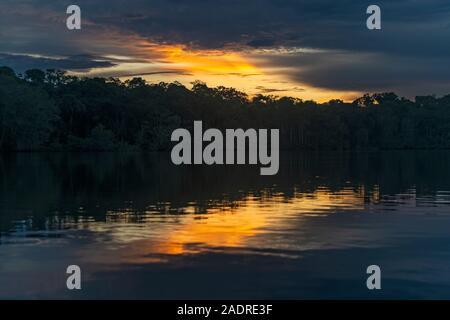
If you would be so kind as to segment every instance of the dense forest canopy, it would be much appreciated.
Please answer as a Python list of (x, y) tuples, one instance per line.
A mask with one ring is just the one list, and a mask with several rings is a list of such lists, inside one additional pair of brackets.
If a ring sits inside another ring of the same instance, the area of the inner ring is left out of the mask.
[(432, 96), (417, 96), (414, 101), (399, 97), (393, 93), (366, 94), (352, 102), (337, 100), (321, 103), (286, 97), (259, 95), (251, 97), (232, 88), (221, 87), (211, 88), (198, 80), (190, 90), (179, 83), (148, 84), (141, 77), (125, 81), (114, 78), (78, 78), (57, 70), (29, 70), (19, 76), (9, 67), (0, 67), (0, 151), (39, 150), (103, 151), (124, 150), (165, 150), (171, 147), (170, 136), (173, 130), (180, 127), (191, 128), (194, 120), (202, 120), (205, 127), (224, 128), (280, 128), (280, 147), (287, 149), (333, 150), (420, 149), (450, 148), (450, 94), (440, 98)]

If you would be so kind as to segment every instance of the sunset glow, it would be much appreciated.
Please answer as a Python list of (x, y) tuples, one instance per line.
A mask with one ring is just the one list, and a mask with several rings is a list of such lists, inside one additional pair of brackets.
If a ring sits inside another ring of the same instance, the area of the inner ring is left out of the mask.
[[(109, 235), (112, 239), (112, 256), (103, 256), (98, 260), (112, 265), (118, 254), (122, 257), (120, 261), (126, 260), (130, 263), (141, 263), (164, 262), (172, 255), (196, 254), (212, 250), (217, 251), (243, 248), (249, 246), (253, 240), (257, 242), (259, 247), (270, 248), (276, 247), (268, 236), (272, 233), (289, 227), (290, 221), (303, 215), (307, 216), (326, 215), (338, 210), (342, 212), (360, 210), (364, 209), (364, 190), (343, 190), (337, 194), (323, 188), (307, 196), (298, 194), (288, 201), (282, 194), (259, 198), (249, 195), (238, 203), (236, 207), (224, 207), (211, 208), (202, 214), (192, 214), (198, 211), (195, 206), (184, 207), (182, 215), (165, 217), (151, 212), (147, 215), (146, 224), (136, 224), (135, 228), (131, 227), (128, 214), (118, 214), (125, 223), (116, 222), (110, 225), (99, 223), (88, 224), (91, 231)], [(116, 212), (111, 215), (117, 216)]]

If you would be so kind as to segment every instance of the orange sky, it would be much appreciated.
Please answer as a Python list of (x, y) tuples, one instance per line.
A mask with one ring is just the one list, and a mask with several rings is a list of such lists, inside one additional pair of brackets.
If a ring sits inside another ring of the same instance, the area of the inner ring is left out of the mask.
[(115, 1), (106, 8), (95, 1), (79, 0), (78, 4), (82, 9), (82, 29), (69, 31), (66, 26), (67, 12), (58, 1), (16, 0), (2, 0), (0, 4), (0, 65), (10, 66), (20, 73), (32, 68), (69, 70), (78, 75), (114, 77), (142, 76), (152, 83), (178, 81), (189, 87), (194, 80), (204, 81), (210, 86), (234, 87), (251, 95), (260, 93), (316, 100), (320, 102), (336, 99), (350, 101), (366, 93), (393, 92), (410, 99), (422, 95), (447, 95), (450, 81), (448, 66), (449, 50), (448, 8), (433, 9), (423, 1), (411, 1), (411, 11), (420, 13), (420, 24), (415, 23), (415, 19), (403, 19), (404, 8), (393, 3), (388, 11), (399, 19), (389, 32), (369, 30), (365, 27), (366, 10), (354, 1), (339, 2), (328, 0), (305, 6), (302, 1), (288, 1), (281, 6), (278, 0), (251, 1)]
[(290, 96), (307, 100), (311, 99), (322, 102), (338, 98), (349, 101), (361, 96), (362, 92), (343, 92), (313, 87), (295, 81), (286, 76), (285, 70), (264, 63), (264, 52), (256, 50), (242, 50), (234, 48), (219, 50), (211, 50), (191, 49), (184, 45), (162, 45), (153, 43), (140, 39), (132, 39), (139, 48), (139, 62), (132, 56), (110, 56), (120, 62), (114, 67), (92, 69), (87, 73), (74, 73), (81, 76), (104, 76), (115, 75), (124, 80), (137, 76), (144, 78), (150, 83), (169, 82), (177, 81), (189, 87), (196, 80), (200, 80), (212, 87), (218, 86), (233, 87), (250, 95), (260, 94), (282, 96)]
[[(88, 18), (83, 18), (83, 29), (79, 32), (70, 32), (66, 28), (46, 30), (52, 33), (51, 38), (59, 39), (55, 49), (68, 47), (75, 52), (81, 48), (84, 54), (97, 58), (101, 61), (113, 62), (114, 66), (102, 67), (94, 67), (88, 70), (79, 69), (70, 73), (79, 76), (88, 76), (119, 77), (122, 81), (138, 75), (151, 83), (179, 81), (190, 89), (192, 81), (201, 80), (211, 87), (221, 86), (233, 87), (250, 95), (260, 94), (293, 97), (321, 102), (337, 99), (351, 101), (361, 96), (364, 92), (343, 91), (314, 87), (289, 76), (293, 69), (300, 66), (279, 65), (270, 58), (301, 54), (307, 51), (309, 55), (321, 51), (313, 48), (293, 48), (275, 47), (259, 49), (243, 45), (224, 45), (220, 50), (206, 49), (193, 45), (176, 42), (168, 43), (147, 38), (132, 31), (92, 21)], [(59, 18), (57, 12), (48, 12), (44, 10), (39, 17), (39, 22), (35, 25), (26, 25), (22, 27), (33, 30)], [(59, 55), (24, 51), (14, 53), (36, 58), (57, 59), (67, 58), (67, 50), (62, 50), (66, 53)], [(22, 13), (29, 19), (35, 18), (35, 11)], [(34, 47), (29, 38), (23, 41)]]

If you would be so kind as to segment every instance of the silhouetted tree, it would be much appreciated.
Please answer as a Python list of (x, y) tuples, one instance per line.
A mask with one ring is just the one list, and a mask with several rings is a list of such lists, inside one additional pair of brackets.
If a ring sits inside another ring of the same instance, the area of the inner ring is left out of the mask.
[(0, 67), (0, 150), (7, 150), (140, 150), (167, 150), (171, 147), (170, 136), (172, 131), (179, 127), (191, 128), (194, 120), (202, 120), (205, 127), (226, 128), (280, 128), (281, 147), (289, 149), (335, 150), (363, 150), (407, 148), (450, 148), (450, 94), (440, 98), (433, 96), (417, 96), (414, 101), (399, 97), (394, 92), (367, 94), (350, 103), (335, 99), (321, 104), (315, 102), (288, 97), (279, 97), (268, 95), (258, 95), (251, 97), (233, 88), (219, 87), (211, 88), (201, 81), (194, 82), (190, 90), (178, 82), (170, 83), (149, 84), (143, 78), (134, 78), (123, 82), (116, 78), (78, 78), (57, 70), (28, 70), (20, 77), (9, 67)]

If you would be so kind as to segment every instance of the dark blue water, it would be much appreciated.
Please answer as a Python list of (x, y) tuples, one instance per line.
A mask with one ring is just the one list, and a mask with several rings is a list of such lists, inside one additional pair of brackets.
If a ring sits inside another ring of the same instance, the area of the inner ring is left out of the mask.
[[(158, 299), (239, 298), (450, 298), (450, 152), (412, 151), (393, 151), (378, 153), (342, 154), (328, 153), (282, 153), (279, 175), (273, 177), (259, 176), (259, 167), (237, 166), (215, 167), (174, 167), (166, 154), (26, 154), (0, 156), (0, 298), (154, 298)], [(73, 264), (80, 265), (82, 272), (82, 291), (69, 291), (66, 287), (66, 267)], [(381, 267), (381, 290), (368, 290), (366, 268), (373, 263)]]

